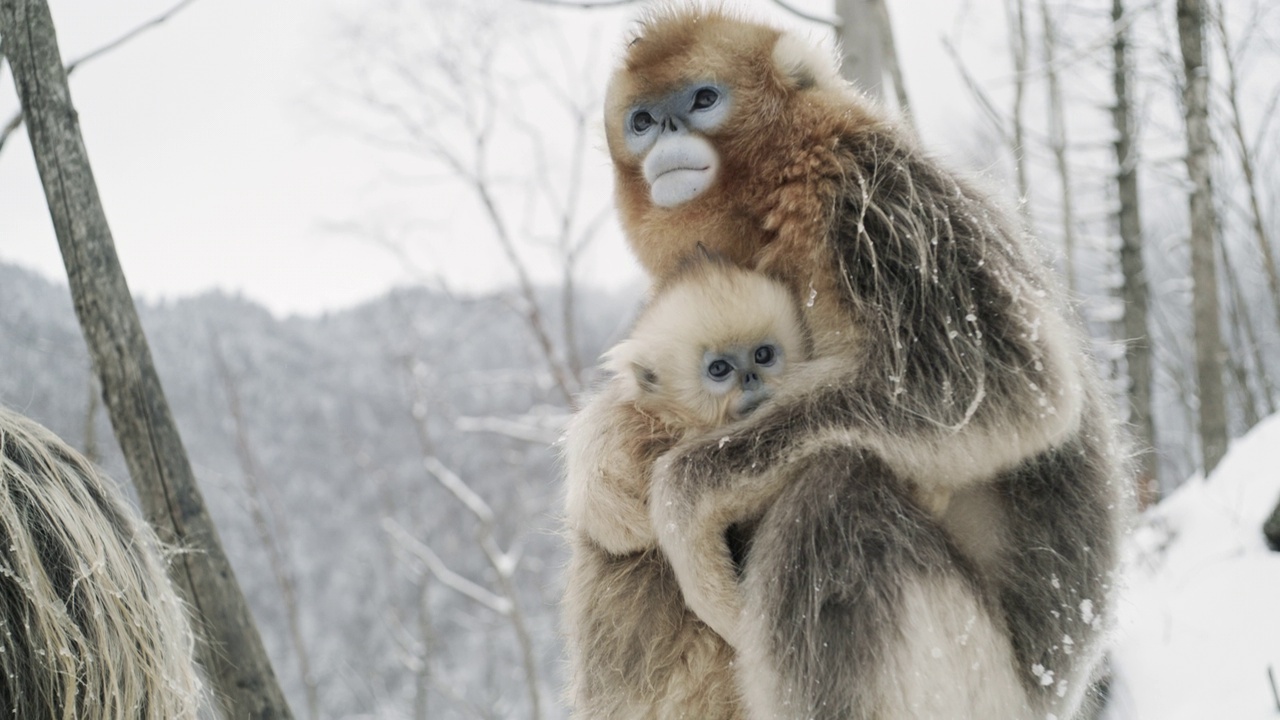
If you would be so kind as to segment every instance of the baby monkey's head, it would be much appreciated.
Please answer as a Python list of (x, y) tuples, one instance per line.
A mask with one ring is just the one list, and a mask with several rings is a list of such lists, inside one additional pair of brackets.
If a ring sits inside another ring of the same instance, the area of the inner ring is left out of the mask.
[(608, 367), (630, 381), (629, 397), (639, 409), (679, 431), (705, 431), (746, 416), (776, 392), (791, 363), (802, 361), (806, 352), (806, 334), (797, 304), (787, 287), (761, 273), (745, 270), (701, 249), (659, 287), (637, 321), (630, 337), (608, 352)]

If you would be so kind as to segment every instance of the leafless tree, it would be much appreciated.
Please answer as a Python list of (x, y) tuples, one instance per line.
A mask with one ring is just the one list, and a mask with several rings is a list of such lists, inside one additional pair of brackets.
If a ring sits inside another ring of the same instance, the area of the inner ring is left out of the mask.
[[(835, 26), (842, 53), (841, 73), (845, 78), (871, 97), (887, 101), (884, 85), (887, 76), (893, 87), (895, 101), (900, 114), (908, 123), (912, 122), (910, 103), (896, 46), (891, 20), (885, 0), (835, 0), (836, 14)], [(777, 3), (794, 14), (813, 21), (830, 22), (825, 19), (803, 13), (786, 3)]]
[(1280, 276), (1271, 241), (1268, 236), (1260, 193), (1256, 162), (1258, 141), (1251, 142), (1247, 137), (1244, 118), (1240, 103), (1240, 72), (1238, 68), (1238, 54), (1245, 48), (1233, 46), (1228, 28), (1225, 4), (1220, 0), (1215, 4), (1214, 25), (1225, 62), (1226, 83), (1225, 94), (1226, 105), (1229, 112), (1226, 121), (1243, 178), (1248, 207), (1249, 222), (1262, 262), (1262, 266), (1267, 279), (1276, 323), (1280, 328)]
[(418, 559), (438, 582), (472, 600), (507, 620), (510, 624), (520, 650), (521, 664), (525, 677), (532, 719), (537, 720), (542, 717), (540, 675), (533, 642), (514, 582), (521, 556), (518, 548), (501, 549), (496, 538), (497, 516), (491, 506), (460, 476), (439, 459), (428, 422), (429, 399), (425, 396), (422, 382), (412, 375), (414, 368), (409, 368), (411, 386), (415, 395), (411, 413), (422, 453), (422, 466), (433, 482), (446, 491), (478, 522), (477, 544), (492, 572), (498, 588), (495, 592), (456, 572), (425, 543), (416, 538), (393, 518), (388, 517), (383, 520), (383, 528), (405, 552)]
[[(506, 267), (516, 280), (515, 302), (556, 387), (567, 404), (581, 387), (582, 364), (576, 334), (575, 286), (584, 252), (609, 218), (607, 199), (594, 192), (587, 170), (594, 165), (590, 156), (602, 82), (589, 74), (600, 63), (574, 56), (575, 49), (550, 29), (539, 44), (523, 41), (521, 25), (509, 16), (523, 9), (491, 2), (469, 3), (454, 1), (426, 5), (417, 15), (401, 7), (399, 14), (366, 16), (345, 26), (342, 36), (354, 75), (338, 90), (346, 99), (347, 118), (371, 143), (424, 158), (434, 183), (464, 190), (475, 202)], [(554, 258), (559, 268), (560, 328), (557, 335), (545, 297), (539, 291), (530, 255), (541, 252)]]
[(1075, 231), (1075, 211), (1071, 174), (1067, 154), (1068, 145), (1065, 110), (1059, 74), (1059, 58), (1057, 48), (1057, 30), (1047, 0), (1039, 0), (1043, 31), (1042, 44), (1047, 86), (1048, 112), (1048, 139), (1060, 183), (1062, 241), (1064, 252), (1063, 264), (1068, 288), (1073, 291), (1079, 289), (1076, 278), (1077, 246)]
[(39, 172), (66, 268), (74, 306), (100, 381), (109, 415), (147, 518), (163, 541), (188, 550), (170, 568), (180, 593), (196, 612), (202, 664), (227, 712), (237, 718), (290, 718), (291, 714), (265, 652), (252, 617), (204, 503), (160, 382), (117, 256), (72, 103), (49, 9), (45, 0), (0, 0), (0, 27)]
[(1214, 248), (1216, 220), (1210, 171), (1212, 144), (1210, 133), (1208, 92), (1209, 76), (1203, 52), (1203, 40), (1206, 26), (1202, 0), (1177, 0), (1178, 29), (1183, 65), (1183, 102), (1187, 141), (1186, 165), (1192, 188), (1190, 199), (1190, 223), (1191, 273), (1194, 288), (1193, 311), (1199, 407), (1198, 422), (1203, 469), (1207, 476), (1226, 453), (1228, 436), (1222, 373), (1224, 351), (1219, 329), (1220, 315), (1217, 281), (1217, 266)]
[(1016, 172), (1018, 206), (1025, 222), (1030, 223), (1030, 214), (1029, 183), (1027, 175), (1026, 146), (1024, 116), (1024, 100), (1027, 82), (1028, 58), (1028, 36), (1026, 26), (1025, 0), (1006, 0), (1005, 4), (1014, 74), (1014, 93), (1011, 122), (1012, 148)]
[(1145, 507), (1159, 496), (1159, 465), (1156, 453), (1156, 436), (1153, 407), (1153, 385), (1150, 331), (1148, 326), (1149, 296), (1147, 276), (1143, 256), (1143, 238), (1138, 181), (1139, 156), (1135, 142), (1130, 80), (1129, 34), (1124, 0), (1112, 0), (1113, 44), (1113, 85), (1115, 96), (1112, 117), (1115, 130), (1116, 180), (1119, 204), (1118, 215), (1123, 312), (1121, 330), (1125, 349), (1130, 417), (1139, 445), (1139, 501)]

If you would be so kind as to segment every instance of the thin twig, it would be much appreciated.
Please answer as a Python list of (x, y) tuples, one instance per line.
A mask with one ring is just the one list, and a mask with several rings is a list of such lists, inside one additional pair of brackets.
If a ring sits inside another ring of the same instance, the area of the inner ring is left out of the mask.
[(504, 617), (510, 617), (513, 609), (512, 601), (496, 594), (448, 568), (441, 558), (428, 546), (412, 536), (393, 518), (385, 517), (382, 522), (383, 529), (405, 549), (420, 560), (437, 580), (454, 590)]
[(1273, 666), (1268, 665), (1267, 672), (1277, 711), (1280, 712), (1280, 690), (1277, 689), (1277, 684), (1274, 672)]
[(976, 103), (999, 136), (1004, 143), (1010, 142), (1002, 114), (970, 73), (961, 58), (950, 37), (943, 36), (941, 40), (943, 47), (951, 57), (966, 86), (974, 98)]
[[(68, 77), (81, 65), (113, 50), (146, 31), (163, 23), (197, 0), (182, 0), (165, 12), (140, 25), (102, 46), (66, 64), (65, 70)], [(10, 118), (0, 130), (0, 150), (1, 152), (9, 136), (21, 126), (23, 118), (20, 109)]]

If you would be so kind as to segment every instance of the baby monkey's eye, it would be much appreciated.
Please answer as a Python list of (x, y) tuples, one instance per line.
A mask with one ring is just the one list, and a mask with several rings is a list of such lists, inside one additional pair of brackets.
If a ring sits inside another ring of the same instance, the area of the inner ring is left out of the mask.
[(632, 116), (631, 123), (632, 130), (637, 133), (643, 133), (648, 130), (651, 126), (655, 124), (655, 120), (651, 114), (645, 111), (639, 111)]
[(722, 359), (718, 359), (711, 362), (707, 368), (707, 372), (710, 377), (716, 380), (722, 380), (728, 376), (733, 370), (732, 366), (726, 361)]
[(772, 345), (762, 345), (755, 350), (754, 355), (755, 362), (760, 365), (770, 365), (776, 360), (776, 351)]
[(693, 105), (693, 110), (699, 110), (708, 108), (712, 106), (718, 101), (719, 93), (715, 90), (711, 88), (702, 88), (695, 93)]

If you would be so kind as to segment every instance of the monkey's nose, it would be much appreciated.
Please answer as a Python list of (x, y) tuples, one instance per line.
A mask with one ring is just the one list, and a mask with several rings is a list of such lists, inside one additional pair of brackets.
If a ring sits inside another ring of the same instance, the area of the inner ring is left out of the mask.
[(761, 384), (758, 374), (754, 373), (746, 373), (743, 379), (743, 388), (746, 390), (757, 390)]

